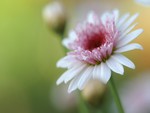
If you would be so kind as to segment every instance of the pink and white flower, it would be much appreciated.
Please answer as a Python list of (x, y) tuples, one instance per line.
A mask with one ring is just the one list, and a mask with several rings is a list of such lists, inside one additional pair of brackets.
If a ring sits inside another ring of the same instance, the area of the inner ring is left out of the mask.
[(104, 13), (100, 18), (96, 13), (92, 12), (88, 14), (87, 20), (77, 26), (74, 30), (70, 31), (69, 36), (69, 37), (63, 40), (63, 45), (69, 49), (70, 50), (64, 58), (60, 59), (57, 63), (57, 67), (65, 68), (69, 69), (67, 71), (63, 73), (61, 77), (57, 80), (57, 85), (58, 85), (63, 82), (68, 83), (66, 82), (71, 81), (69, 85), (68, 92), (71, 92), (78, 88), (78, 89), (82, 90), (90, 79), (97, 79), (103, 82), (103, 83), (107, 83), (109, 80), (111, 76), (111, 71), (122, 75), (124, 74), (124, 70), (123, 65), (133, 69), (135, 68), (135, 66), (133, 62), (121, 54), (121, 53), (132, 50), (137, 49), (142, 49), (142, 46), (136, 43), (131, 43), (130, 45), (130, 42), (139, 36), (143, 31), (143, 29), (138, 29), (131, 32), (131, 31), (137, 24), (138, 23), (132, 24), (134, 21), (138, 16), (138, 14), (135, 14), (131, 17), (129, 13), (125, 14), (119, 18), (119, 13), (118, 9), (113, 11)]
[(150, 0), (135, 0), (136, 3), (146, 6), (150, 6)]

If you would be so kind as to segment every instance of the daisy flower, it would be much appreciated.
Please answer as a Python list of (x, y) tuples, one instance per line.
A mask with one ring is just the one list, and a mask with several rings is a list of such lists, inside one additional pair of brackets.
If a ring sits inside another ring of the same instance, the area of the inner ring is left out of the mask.
[(146, 6), (150, 6), (150, 0), (136, 0), (134, 1), (142, 5)]
[(93, 12), (89, 13), (86, 20), (82, 23), (77, 25), (77, 27), (69, 33), (69, 37), (64, 39), (62, 43), (63, 43), (64, 46), (70, 50), (65, 57), (64, 57), (57, 62), (57, 67), (66, 68), (67, 68), (67, 71), (63, 73), (59, 79), (57, 81), (57, 85), (61, 84), (62, 82), (66, 83), (70, 81), (71, 81), (69, 85), (68, 91), (69, 93), (75, 90), (75, 89), (79, 89), (82, 90), (91, 78), (92, 79), (97, 79), (104, 83), (108, 82), (111, 76), (111, 71), (122, 75), (124, 74), (124, 70), (123, 65), (133, 69), (135, 68), (135, 66), (133, 62), (121, 54), (124, 52), (136, 49), (142, 49), (142, 46), (136, 43), (131, 43), (130, 45), (130, 42), (139, 36), (143, 31), (142, 29), (138, 29), (131, 32), (131, 31), (137, 24), (138, 23), (132, 24), (134, 21), (138, 16), (138, 14), (135, 14), (131, 17), (129, 13), (125, 14), (119, 18), (119, 10), (115, 10), (111, 12), (106, 12), (100, 16)]

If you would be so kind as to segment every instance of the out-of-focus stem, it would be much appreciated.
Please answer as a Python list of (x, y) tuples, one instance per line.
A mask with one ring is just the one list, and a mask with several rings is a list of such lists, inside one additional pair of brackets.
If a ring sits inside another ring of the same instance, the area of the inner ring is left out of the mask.
[(112, 76), (109, 82), (109, 87), (110, 89), (116, 104), (117, 108), (118, 108), (118, 112), (120, 113), (124, 113), (124, 111), (119, 97), (116, 87)]

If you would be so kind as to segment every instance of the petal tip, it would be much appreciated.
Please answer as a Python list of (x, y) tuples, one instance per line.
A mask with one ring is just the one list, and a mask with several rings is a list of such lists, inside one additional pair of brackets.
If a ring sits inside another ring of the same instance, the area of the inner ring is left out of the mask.
[(57, 86), (58, 85), (60, 85), (63, 81), (62, 76), (56, 81)]
[(131, 68), (134, 69), (136, 68), (135, 65)]
[(139, 15), (138, 11), (137, 14), (136, 12), (133, 16), (135, 17), (135, 20)]
[(64, 82), (66, 85), (68, 81), (68, 79), (65, 79)]
[(61, 64), (61, 60), (60, 60), (56, 63), (56, 67), (59, 68), (60, 68), (62, 63)]
[[(120, 75), (124, 75), (124, 68), (123, 68), (118, 71), (118, 72)], [(122, 65), (122, 64), (121, 63), (121, 65)]]
[(60, 66), (58, 62), (56, 64), (57, 69), (58, 68), (60, 68)]
[(135, 69), (135, 66), (133, 62), (132, 65), (131, 64), (129, 68), (134, 69)]
[(122, 75), (124, 75), (124, 71), (119, 73)]
[(68, 89), (68, 93), (70, 94), (75, 90), (72, 89)]
[(144, 50), (144, 49), (141, 45), (139, 48), (140, 50)]
[(139, 31), (140, 33), (144, 32), (144, 29), (140, 28)]
[(56, 82), (56, 85), (60, 85), (61, 83), (58, 79)]
[(102, 80), (100, 81), (104, 84), (107, 84), (110, 79), (106, 80)]

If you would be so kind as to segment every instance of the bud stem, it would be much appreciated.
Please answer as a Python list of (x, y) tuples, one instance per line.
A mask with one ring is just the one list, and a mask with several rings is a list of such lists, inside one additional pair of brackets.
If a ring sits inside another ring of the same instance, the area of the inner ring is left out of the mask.
[(83, 99), (80, 92), (78, 92), (79, 96), (79, 104), (78, 109), (79, 107), (79, 113), (89, 113), (89, 109), (87, 108), (86, 104)]
[(112, 76), (109, 82), (109, 87), (113, 96), (115, 102), (118, 109), (119, 113), (124, 113), (124, 111), (119, 97), (116, 87)]

